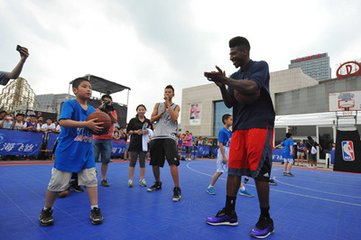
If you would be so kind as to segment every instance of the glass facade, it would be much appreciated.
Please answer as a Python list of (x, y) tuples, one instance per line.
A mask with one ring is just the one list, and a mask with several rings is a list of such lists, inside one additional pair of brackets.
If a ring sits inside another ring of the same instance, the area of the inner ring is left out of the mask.
[(213, 102), (214, 110), (214, 119), (213, 132), (213, 136), (218, 137), (218, 133), (219, 131), (223, 126), (222, 120), (222, 116), (225, 114), (231, 114), (232, 116), (232, 108), (227, 108), (224, 103), (223, 101), (215, 101)]
[(327, 53), (322, 53), (324, 54), (319, 54), (305, 57), (291, 60), (291, 62), (289, 65), (289, 69), (296, 68), (301, 68), (304, 73), (316, 80), (326, 80), (331, 79), (331, 74), (330, 61), (329, 57)]

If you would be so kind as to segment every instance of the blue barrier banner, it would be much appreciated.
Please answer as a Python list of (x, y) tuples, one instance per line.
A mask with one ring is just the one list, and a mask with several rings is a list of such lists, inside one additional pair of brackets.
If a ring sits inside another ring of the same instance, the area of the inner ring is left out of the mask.
[(284, 149), (276, 148), (274, 149), (273, 150), (272, 157), (272, 161), (275, 162), (283, 162), (282, 152), (283, 150)]
[(112, 143), (112, 151), (111, 156), (113, 157), (117, 157), (124, 156), (124, 154), (126, 146), (126, 142), (122, 139), (120, 140), (113, 140)]
[(57, 133), (47, 133), (47, 140), (46, 153), (47, 155), (51, 155), (57, 138), (59, 134)]
[(24, 131), (10, 130), (0, 129), (0, 155), (38, 155), (42, 145), (42, 139), (43, 133), (29, 132)]

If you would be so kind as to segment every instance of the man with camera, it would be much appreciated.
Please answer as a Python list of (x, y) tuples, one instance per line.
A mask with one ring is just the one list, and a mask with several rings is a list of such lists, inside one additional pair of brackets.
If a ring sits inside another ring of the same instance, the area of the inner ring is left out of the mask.
[(114, 127), (114, 125), (117, 121), (117, 114), (112, 104), (112, 99), (110, 95), (103, 95), (101, 98), (102, 103), (97, 109), (97, 111), (103, 111), (109, 115), (113, 124), (110, 128), (108, 132), (102, 135), (93, 135), (93, 141), (95, 161), (98, 161), (100, 156), (101, 158), (101, 186), (109, 187), (106, 177), (107, 170), (108, 168), (108, 164), (110, 161), (112, 149), (112, 142)]
[(4, 85), (4, 86), (8, 83), (10, 79), (17, 79), (20, 74), (22, 70), (24, 64), (29, 55), (28, 50), (27, 48), (23, 47), (22, 47), (18, 45), (16, 49), (18, 51), (19, 51), (21, 58), (19, 62), (11, 72), (8, 72), (0, 71), (0, 85)]

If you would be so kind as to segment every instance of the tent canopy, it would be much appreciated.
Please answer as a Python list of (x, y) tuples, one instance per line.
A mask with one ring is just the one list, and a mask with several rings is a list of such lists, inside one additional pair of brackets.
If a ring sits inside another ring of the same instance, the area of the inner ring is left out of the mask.
[[(110, 81), (103, 78), (88, 74), (82, 77), (77, 78), (77, 79), (82, 78), (88, 79), (90, 82), (92, 86), (92, 90), (102, 93), (107, 94), (112, 94), (118, 92), (120, 92), (126, 89), (128, 90), (132, 90), (129, 87)], [(73, 79), (69, 84), (71, 85), (76, 79)]]

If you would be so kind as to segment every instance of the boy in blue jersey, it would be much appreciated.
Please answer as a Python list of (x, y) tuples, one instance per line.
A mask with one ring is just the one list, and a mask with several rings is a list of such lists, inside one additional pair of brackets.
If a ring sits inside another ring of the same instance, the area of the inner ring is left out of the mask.
[(291, 176), (289, 177), (295, 176), (290, 172), (294, 161), (294, 142), (292, 138), (292, 134), (290, 133), (286, 133), (286, 138), (281, 144), (281, 145), (283, 148), (282, 155), (284, 163), (284, 170), (283, 175), (286, 176)]
[[(218, 137), (219, 147), (217, 155), (217, 168), (206, 191), (207, 193), (211, 195), (215, 195), (215, 191), (214, 186), (219, 177), (223, 174), (223, 173), (228, 171), (228, 166), (229, 148), (231, 140), (232, 135), (232, 131), (229, 129), (231, 128), (233, 123), (233, 119), (231, 115), (229, 114), (224, 114), (222, 117), (222, 121), (224, 125), (225, 126), (219, 130)], [(255, 196), (249, 193), (248, 193), (244, 186), (242, 182), (239, 182), (241, 186), (239, 190), (239, 194), (245, 196), (249, 197), (253, 197)]]
[(42, 226), (48, 226), (54, 224), (53, 214), (53, 207), (57, 193), (68, 189), (70, 180), (73, 172), (78, 172), (78, 177), (79, 185), (83, 185), (87, 187), (88, 195), (91, 206), (91, 212), (90, 216), (92, 224), (101, 224), (104, 220), (98, 205), (98, 194), (96, 172), (95, 165), (92, 142), (92, 135), (88, 129), (95, 131), (101, 131), (103, 122), (96, 122), (96, 118), (86, 121), (87, 117), (96, 110), (87, 104), (87, 100), (91, 97), (92, 89), (90, 81), (85, 78), (77, 78), (72, 82), (72, 86), (76, 99), (72, 99), (67, 101), (63, 104), (59, 119), (59, 123), (62, 127), (58, 140), (58, 145), (55, 151), (54, 166), (52, 170), (52, 174), (46, 194), (45, 205), (40, 214), (39, 221)]

